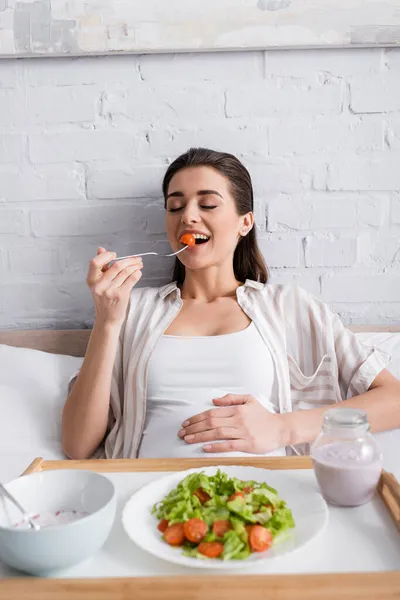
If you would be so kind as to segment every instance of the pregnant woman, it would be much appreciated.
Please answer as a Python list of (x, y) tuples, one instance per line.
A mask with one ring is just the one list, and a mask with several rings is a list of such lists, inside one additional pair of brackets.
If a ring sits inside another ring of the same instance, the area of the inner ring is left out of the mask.
[(161, 288), (135, 287), (142, 275), (143, 264), (141, 258), (127, 258), (107, 267), (116, 254), (101, 247), (90, 263), (87, 282), (93, 296), (96, 318), (82, 367), (72, 379), (63, 415), (63, 449), (70, 458), (83, 459), (94, 455), (111, 458), (160, 457), (187, 457), (220, 453), (236, 456), (246, 454), (304, 454), (319, 432), (326, 407), (339, 402), (345, 407), (363, 408), (367, 413), (373, 432), (400, 427), (400, 382), (385, 369), (385, 362), (376, 350), (361, 345), (324, 303), (296, 286), (267, 284), (267, 270), (257, 244), (253, 213), (253, 191), (249, 173), (239, 160), (231, 155), (200, 148), (190, 150), (175, 160), (168, 168), (163, 182), (168, 240), (175, 252), (183, 247), (180, 239), (183, 234), (193, 234), (197, 242), (176, 257), (173, 281)]

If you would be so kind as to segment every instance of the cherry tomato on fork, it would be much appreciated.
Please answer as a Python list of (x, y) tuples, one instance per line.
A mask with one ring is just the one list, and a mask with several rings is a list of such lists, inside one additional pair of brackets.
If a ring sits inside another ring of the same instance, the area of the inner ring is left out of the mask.
[(180, 241), (182, 243), (189, 246), (193, 246), (196, 244), (194, 236), (191, 234), (188, 233), (181, 236)]

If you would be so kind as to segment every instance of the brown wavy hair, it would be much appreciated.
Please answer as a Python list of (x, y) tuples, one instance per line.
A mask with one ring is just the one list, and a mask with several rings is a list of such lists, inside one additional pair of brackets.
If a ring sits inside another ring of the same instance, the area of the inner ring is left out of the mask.
[[(165, 174), (163, 181), (162, 188), (166, 207), (167, 196), (170, 182), (175, 174), (184, 168), (205, 166), (212, 167), (228, 179), (230, 183), (230, 191), (234, 199), (238, 215), (244, 215), (253, 210), (254, 206), (253, 189), (250, 174), (243, 164), (233, 155), (203, 148), (191, 148), (172, 162)], [(243, 282), (248, 279), (266, 283), (268, 279), (268, 271), (263, 257), (257, 243), (255, 225), (249, 233), (240, 239), (234, 253), (233, 262), (234, 273), (237, 280)], [(185, 267), (176, 256), (173, 274), (173, 279), (178, 285), (182, 284), (185, 278)]]

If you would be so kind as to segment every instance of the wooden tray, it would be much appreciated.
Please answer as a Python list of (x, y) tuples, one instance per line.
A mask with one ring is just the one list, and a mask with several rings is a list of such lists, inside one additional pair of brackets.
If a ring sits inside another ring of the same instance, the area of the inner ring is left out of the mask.
[[(381, 571), (372, 573), (343, 573), (292, 575), (211, 575), (187, 576), (80, 579), (63, 579), (21, 578), (5, 579), (0, 582), (0, 599), (25, 600), (126, 600), (212, 600), (242, 600), (247, 597), (256, 600), (335, 600), (342, 597), (353, 600), (377, 600), (400, 599), (400, 571)], [(23, 474), (54, 469), (85, 469), (101, 472), (115, 473), (120, 472), (139, 472), (176, 471), (215, 465), (243, 465), (274, 469), (312, 469), (312, 463), (310, 457), (286, 457), (260, 458), (250, 457), (229, 459), (225, 458), (179, 459), (92, 460), (84, 461), (44, 461), (40, 458), (35, 459)], [(378, 492), (386, 506), (396, 527), (400, 530), (400, 486), (393, 475), (383, 471), (378, 488)]]

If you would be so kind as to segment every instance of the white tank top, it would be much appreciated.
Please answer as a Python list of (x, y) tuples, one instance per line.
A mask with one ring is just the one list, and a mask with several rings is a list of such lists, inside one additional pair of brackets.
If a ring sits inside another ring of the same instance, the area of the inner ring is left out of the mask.
[[(190, 337), (164, 335), (159, 341), (150, 359), (148, 369), (147, 406), (145, 427), (138, 457), (145, 458), (172, 457), (181, 458), (216, 456), (249, 456), (249, 453), (237, 452), (218, 454), (206, 453), (202, 450), (203, 444), (188, 444), (177, 436), (184, 420), (211, 408), (215, 408), (211, 400), (229, 393), (254, 395), (270, 412), (277, 412), (276, 397), (274, 392), (275, 376), (272, 358), (255, 325), (251, 323), (245, 330), (227, 335)], [(285, 455), (285, 449), (281, 449), (271, 455)]]

